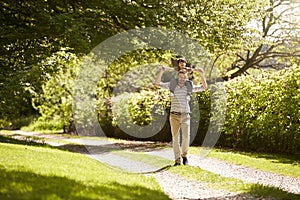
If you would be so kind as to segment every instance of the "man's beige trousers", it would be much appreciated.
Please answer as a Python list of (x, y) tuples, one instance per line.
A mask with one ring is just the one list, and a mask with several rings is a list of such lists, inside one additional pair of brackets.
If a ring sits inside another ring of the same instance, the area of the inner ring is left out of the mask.
[[(175, 162), (179, 162), (181, 161), (181, 157), (179, 156), (185, 157), (187, 156), (189, 144), (190, 136), (190, 116), (189, 114), (177, 115), (171, 113), (170, 116), (170, 123), (172, 136), (173, 148), (175, 160)], [(182, 138), (181, 149), (180, 147), (180, 130), (181, 128)]]

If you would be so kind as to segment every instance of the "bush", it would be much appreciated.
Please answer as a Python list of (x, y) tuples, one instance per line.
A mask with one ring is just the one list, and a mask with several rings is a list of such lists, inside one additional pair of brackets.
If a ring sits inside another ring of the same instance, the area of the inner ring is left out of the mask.
[(104, 109), (103, 110), (103, 106), (98, 108), (102, 108), (102, 110), (98, 110), (98, 114), (100, 123), (102, 128), (107, 136), (131, 139), (142, 138), (162, 140), (163, 141), (171, 137), (166, 137), (167, 134), (160, 135), (159, 133), (166, 125), (163, 120), (164, 119), (168, 118), (168, 114), (164, 111), (170, 107), (168, 97), (168, 91), (164, 90), (142, 90), (144, 91), (129, 93), (123, 93), (112, 98), (111, 101), (112, 104)]
[(72, 104), (73, 99), (72, 95), (74, 83), (76, 76), (78, 72), (79, 64), (79, 58), (73, 53), (67, 52), (62, 50), (53, 55), (46, 60), (47, 62), (56, 67), (56, 71), (51, 73), (46, 73), (46, 81), (42, 85), (42, 92), (38, 92), (32, 91), (33, 98), (32, 99), (34, 108), (39, 112), (41, 116), (34, 126), (34, 130), (45, 130), (49, 127), (49, 130), (58, 130), (63, 129), (63, 133), (69, 133), (74, 131), (73, 123)]
[[(169, 119), (170, 102), (169, 95), (169, 91), (165, 89), (158, 89), (156, 90), (145, 90), (133, 93), (124, 93), (112, 98), (111, 104), (106, 104), (100, 100), (101, 104), (107, 106), (99, 106), (98, 114), (101, 127), (107, 137), (112, 137), (126, 139), (151, 140), (158, 141), (171, 141), (171, 137)], [(191, 123), (191, 128), (198, 128), (195, 130), (191, 130), (194, 145), (201, 145), (208, 128), (210, 120), (210, 99), (209, 92), (202, 92), (198, 93), (193, 93), (191, 103), (194, 110), (197, 106), (200, 112), (192, 112)], [(193, 126), (193, 124), (197, 124), (197, 126)]]
[[(244, 76), (224, 83), (226, 91), (226, 98), (223, 103), (226, 103), (226, 117), (221, 137), (217, 144), (220, 146), (246, 150), (296, 154), (300, 149), (300, 86), (300, 69), (295, 67), (288, 70), (284, 70), (276, 72), (267, 72), (259, 76)], [(107, 136), (130, 139), (137, 139), (131, 135), (128, 135), (120, 126), (125, 127), (129, 130), (139, 132), (137, 129), (142, 128), (152, 123), (152, 114), (151, 109), (155, 108), (155, 105), (162, 105), (167, 113), (170, 108), (170, 104), (168, 96), (169, 91), (165, 90), (152, 90), (120, 95), (115, 100), (119, 104), (106, 104), (102, 98), (102, 104), (107, 106), (100, 106), (98, 111), (100, 123)], [(193, 94), (192, 103), (194, 105), (193, 109), (199, 106), (200, 116), (193, 116), (196, 112), (192, 112), (192, 123), (200, 124), (197, 130), (192, 130), (191, 133), (196, 132), (196, 135), (192, 136), (194, 145), (202, 145), (204, 139), (208, 132), (208, 127), (213, 121), (222, 122), (218, 117), (222, 116), (223, 109), (213, 113), (213, 109), (222, 108), (222, 99), (211, 103), (212, 95), (219, 95), (213, 92), (213, 87), (211, 87), (209, 92), (199, 93)], [(158, 134), (147, 139), (152, 140), (169, 141), (171, 140), (169, 120), (167, 120), (164, 126)], [(161, 110), (158, 110), (157, 114), (162, 114)], [(141, 135), (135, 135), (140, 139)], [(195, 101), (199, 104), (195, 106)], [(212, 130), (217, 132), (220, 130)], [(219, 128), (222, 126), (215, 126)]]
[(15, 130), (19, 129), (24, 126), (27, 126), (33, 122), (38, 117), (34, 116), (19, 116), (19, 117), (12, 120), (4, 119), (0, 119), (0, 129), (10, 129)]
[(22, 129), (24, 130), (31, 131), (62, 131), (63, 129), (64, 124), (62, 120), (58, 119), (48, 120), (50, 121), (43, 121), (40, 117), (38, 120), (32, 123), (27, 127), (23, 127)]
[(299, 67), (294, 67), (290, 69), (271, 73), (265, 73), (257, 77), (253, 76), (244, 76), (230, 81), (225, 84), (227, 92), (227, 111), (225, 124), (223, 138), (220, 142), (221, 145), (247, 150), (288, 153), (297, 153), (300, 149), (300, 75), (300, 71)]

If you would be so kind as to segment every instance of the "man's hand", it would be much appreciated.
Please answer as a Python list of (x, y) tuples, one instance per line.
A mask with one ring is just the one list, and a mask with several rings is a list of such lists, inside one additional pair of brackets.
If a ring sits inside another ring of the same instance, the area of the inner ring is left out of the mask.
[(155, 79), (154, 85), (158, 87), (160, 84), (161, 78), (163, 74), (169, 67), (163, 66), (162, 66), (158, 75), (157, 76), (156, 81)]
[(207, 88), (207, 84), (206, 79), (204, 73), (204, 69), (202, 68), (197, 68), (197, 70), (200, 74), (202, 80), (200, 81), (202, 81), (202, 85), (205, 91)]

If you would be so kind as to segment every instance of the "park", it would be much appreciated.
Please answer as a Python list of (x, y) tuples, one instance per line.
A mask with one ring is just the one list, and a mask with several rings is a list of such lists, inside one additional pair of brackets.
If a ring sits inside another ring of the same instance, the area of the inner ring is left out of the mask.
[[(291, 0), (255, 0), (250, 2), (241, 0), (167, 1), (122, 0), (114, 1), (31, 1), (1, 1), (1, 39), (2, 43), (0, 77), (0, 153), (0, 199), (212, 199), (300, 199), (300, 7), (300, 2)], [(175, 118), (181, 120), (178, 131), (174, 129)], [(170, 86), (173, 80), (177, 81), (176, 86)], [(177, 152), (182, 151), (178, 161)], [(179, 146), (177, 151), (176, 140)]]

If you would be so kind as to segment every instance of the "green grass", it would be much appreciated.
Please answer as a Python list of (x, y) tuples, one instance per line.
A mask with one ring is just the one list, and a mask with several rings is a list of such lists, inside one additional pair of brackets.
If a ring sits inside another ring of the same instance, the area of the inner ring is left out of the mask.
[[(49, 198), (58, 199), (66, 198), (67, 199), (96, 199), (103, 194), (106, 199), (139, 199), (141, 196), (145, 199), (157, 199), (156, 195), (163, 199), (167, 199), (154, 180), (137, 175), (123, 173), (118, 170), (116, 171), (103, 165), (97, 161), (86, 158), (74, 153), (67, 152), (55, 149), (51, 149), (45, 144), (34, 143), (33, 141), (19, 141), (8, 137), (0, 136), (0, 141), (24, 145), (0, 144), (0, 151), (1, 155), (8, 155), (9, 161), (5, 161), (6, 157), (0, 158), (0, 199), (7, 199), (6, 195), (10, 194), (12, 200), (19, 195), (26, 194), (23, 199), (33, 199), (38, 198), (41, 194), (35, 196), (33, 193), (45, 193), (45, 199)], [(226, 178), (201, 169), (196, 167), (188, 166), (180, 166), (167, 169), (171, 172), (189, 179), (201, 181), (209, 188), (220, 190), (225, 190), (237, 193), (244, 193), (262, 197), (272, 196), (281, 199), (300, 199), (299, 195), (290, 194), (277, 188), (248, 183), (232, 178)], [(238, 152), (213, 149), (208, 156), (232, 163), (247, 166), (266, 171), (271, 171), (280, 174), (296, 177), (299, 171), (299, 162), (295, 158), (288, 156)], [(146, 154), (142, 152), (134, 152), (116, 149), (109, 152), (134, 160), (143, 162), (155, 166), (160, 167), (172, 164), (172, 161), (156, 156)], [(201, 149), (198, 147), (191, 147), (189, 152), (198, 155)], [(141, 191), (129, 196), (126, 190), (133, 191), (136, 186)], [(120, 196), (109, 193), (105, 190), (110, 190), (114, 193), (124, 193)], [(76, 193), (69, 197), (67, 193), (71, 192), (70, 191)], [(23, 146), (28, 144), (40, 147)], [(149, 198), (147, 196), (144, 198), (144, 193), (148, 194)], [(9, 148), (15, 149), (10, 152)], [(43, 183), (41, 185), (35, 182)], [(63, 189), (65, 184), (66, 189)]]
[(0, 199), (119, 199), (168, 199), (154, 179), (148, 178), (141, 175), (124, 173), (112, 169), (98, 162), (83, 155), (46, 147), (14, 144), (0, 143), (0, 176)]
[[(286, 176), (292, 176), (290, 177), (300, 178), (300, 161), (295, 156), (291, 156), (271, 154), (256, 153), (232, 151), (226, 150), (216, 149), (212, 149), (208, 155), (210, 157), (225, 161), (229, 163), (240, 165), (260, 170), (268, 172), (272, 172), (278, 174)], [(189, 151), (193, 154), (199, 154), (201, 149), (202, 148), (196, 147), (191, 147)]]
[[(208, 155), (210, 157), (225, 161), (230, 163), (244, 166), (268, 172), (272, 172), (278, 174), (286, 176), (292, 176), (290, 177), (300, 178), (300, 161), (294, 156), (290, 156), (271, 154), (255, 153), (245, 152), (241, 152), (230, 150), (212, 149)], [(132, 159), (139, 159), (145, 162), (144, 160), (149, 160), (143, 155), (140, 156), (131, 154), (124, 155), (127, 153), (124, 151), (119, 151), (124, 157), (128, 157)], [(200, 155), (201, 147), (190, 147), (189, 153), (197, 155)], [(161, 164), (158, 157), (153, 157), (152, 161), (155, 161), (149, 164), (157, 163), (157, 165), (161, 166)], [(15, 133), (11, 131), (1, 131), (1, 133), (10, 136)], [(100, 140), (100, 137), (88, 137), (84, 139)], [(70, 138), (79, 138), (81, 137), (67, 135), (63, 135)], [(19, 140), (19, 143), (24, 144), (33, 138), (28, 137), (28, 141), (23, 142)], [(122, 142), (122, 140), (116, 140), (108, 138), (108, 139), (113, 141)], [(53, 141), (50, 139), (44, 139), (48, 141)], [(53, 140), (54, 142), (58, 142), (60, 140)], [(5, 139), (8, 140), (14, 140), (12, 139)], [(57, 135), (61, 137), (61, 134)], [(1, 135), (0, 140), (1, 142)]]
[(63, 123), (61, 119), (44, 120), (40, 118), (35, 119), (37, 120), (32, 120), (27, 126), (23, 126), (22, 125), (21, 130), (28, 131), (39, 131), (56, 132), (62, 132), (63, 128)]

